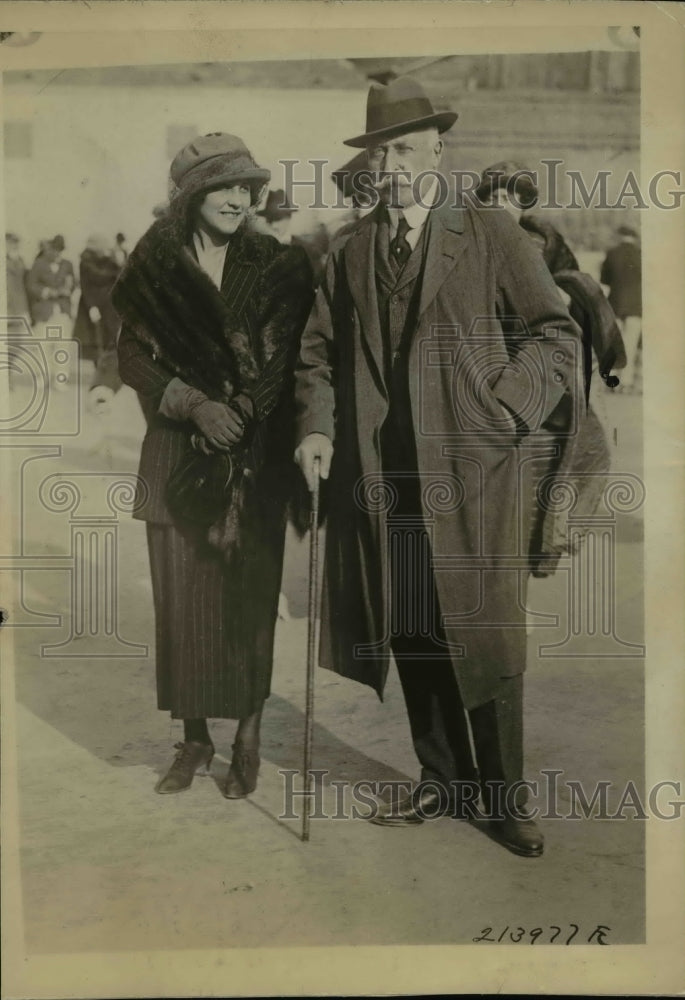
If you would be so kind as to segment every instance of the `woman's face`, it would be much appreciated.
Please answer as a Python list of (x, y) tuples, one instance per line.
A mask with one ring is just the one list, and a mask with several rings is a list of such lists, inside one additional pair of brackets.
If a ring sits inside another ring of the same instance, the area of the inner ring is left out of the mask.
[(250, 187), (244, 183), (211, 191), (206, 195), (199, 208), (200, 221), (212, 232), (227, 237), (234, 234), (244, 219), (251, 204), (251, 194)]

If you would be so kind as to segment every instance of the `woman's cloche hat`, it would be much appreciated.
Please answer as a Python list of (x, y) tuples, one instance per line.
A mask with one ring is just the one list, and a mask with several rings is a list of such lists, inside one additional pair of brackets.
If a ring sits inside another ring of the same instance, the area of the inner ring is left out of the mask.
[(170, 166), (170, 179), (173, 193), (182, 193), (187, 196), (211, 189), (243, 182), (251, 185), (254, 201), (264, 185), (270, 180), (271, 174), (269, 170), (258, 165), (242, 139), (232, 134), (217, 132), (195, 138), (177, 153)]
[(421, 85), (410, 77), (399, 77), (386, 85), (372, 82), (367, 99), (366, 130), (364, 134), (345, 140), (344, 144), (357, 148), (366, 147), (379, 140), (434, 127), (442, 134), (450, 128), (458, 118), (458, 114), (451, 111), (436, 112)]
[(503, 189), (509, 194), (515, 194), (519, 201), (520, 207), (525, 210), (532, 208), (537, 202), (539, 195), (539, 189), (532, 176), (532, 172), (523, 165), (515, 161), (503, 159), (485, 168), (482, 173), (479, 184), (475, 191), (475, 196), (482, 201), (488, 201), (498, 189)]

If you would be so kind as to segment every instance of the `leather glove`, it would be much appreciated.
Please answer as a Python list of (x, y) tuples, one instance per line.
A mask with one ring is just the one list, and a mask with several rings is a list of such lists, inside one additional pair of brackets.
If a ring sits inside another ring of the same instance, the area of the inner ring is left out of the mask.
[(192, 406), (189, 414), (190, 418), (196, 425), (212, 447), (220, 451), (227, 451), (240, 442), (245, 432), (245, 424), (237, 412), (225, 404), (205, 399)]

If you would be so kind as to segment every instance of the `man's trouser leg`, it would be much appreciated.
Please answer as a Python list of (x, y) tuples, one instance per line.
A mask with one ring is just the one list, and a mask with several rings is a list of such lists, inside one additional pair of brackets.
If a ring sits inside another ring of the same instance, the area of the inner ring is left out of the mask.
[(503, 679), (497, 697), (470, 711), (469, 716), (479, 771), (484, 805), (487, 814), (493, 818), (521, 808), (527, 800), (527, 788), (513, 786), (522, 781), (523, 769), (523, 674), (509, 678)]
[[(434, 781), (443, 785), (452, 793), (456, 792), (453, 782), (476, 782), (477, 778), (468, 733), (466, 716), (451, 662), (415, 659), (405, 660), (398, 657), (397, 665), (408, 715), (414, 748), (421, 767), (421, 781)], [(394, 651), (403, 644), (393, 642)]]
[[(392, 639), (392, 647), (404, 695), (414, 747), (421, 766), (421, 781), (436, 781), (455, 794), (451, 783), (459, 781), (476, 782), (477, 778), (469, 737), (467, 719), (440, 619), (440, 613), (434, 578), (430, 565), (422, 565), (419, 571), (407, 572), (407, 562), (391, 555), (391, 599), (396, 605), (391, 616), (395, 633)], [(423, 528), (409, 528), (415, 541), (414, 553), (423, 553), (423, 561), (428, 562), (430, 548)], [(390, 551), (396, 554), (400, 546), (390, 545)], [(405, 613), (411, 605), (412, 613)]]

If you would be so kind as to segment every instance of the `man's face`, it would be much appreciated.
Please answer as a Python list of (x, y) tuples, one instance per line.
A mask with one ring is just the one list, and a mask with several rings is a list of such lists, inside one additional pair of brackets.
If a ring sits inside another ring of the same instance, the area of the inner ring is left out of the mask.
[(435, 128), (390, 138), (366, 149), (370, 170), (382, 174), (378, 190), (382, 201), (400, 208), (408, 208), (417, 201), (417, 194), (423, 196), (431, 180), (426, 177), (420, 191), (415, 191), (413, 187), (414, 180), (425, 171), (436, 170), (440, 161), (443, 145)]
[(206, 195), (199, 208), (199, 215), (201, 223), (212, 233), (227, 238), (236, 231), (245, 217), (251, 203), (251, 192), (248, 184), (237, 184), (232, 186), (211, 191)]

